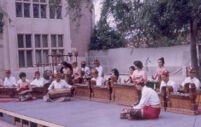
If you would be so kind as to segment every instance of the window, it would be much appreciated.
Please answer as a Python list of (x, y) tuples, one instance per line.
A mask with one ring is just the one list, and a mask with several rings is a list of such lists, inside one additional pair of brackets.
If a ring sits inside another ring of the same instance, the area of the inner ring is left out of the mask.
[(35, 18), (39, 18), (39, 5), (35, 4), (33, 4), (33, 17)]
[(19, 67), (33, 67), (33, 63), (32, 58), (33, 58), (32, 54), (33, 56), (32, 51), (32, 43), (31, 34), (19, 34), (17, 35), (18, 51), (19, 63)]
[(41, 1), (37, 0), (33, 0), (33, 17), (36, 18), (46, 18), (46, 11), (47, 5), (46, 0), (39, 0)]
[(56, 47), (56, 35), (51, 35), (51, 47)]
[(25, 1), (16, 0), (16, 17), (30, 17), (30, 4), (31, 6), (30, 0), (23, 0)]
[(30, 17), (30, 4), (25, 3), (24, 6), (24, 17)]
[[(64, 54), (63, 34), (54, 34), (50, 35), (46, 34), (33, 34), (35, 35), (27, 34), (17, 34), (17, 35), (18, 54), (19, 66), (20, 68), (33, 67), (33, 65), (38, 63), (41, 64), (48, 64), (50, 59), (49, 54)], [(56, 57), (52, 58), (53, 62), (52, 60), (53, 63), (57, 63), (57, 61)], [(64, 57), (61, 57), (61, 60), (64, 60)], [(50, 41), (49, 39), (50, 37)]]
[(56, 19), (61, 19), (62, 17), (62, 11), (61, 0), (49, 0), (49, 10), (50, 18), (53, 19), (58, 18)]
[(22, 4), (20, 3), (16, 3), (16, 17), (22, 17)]

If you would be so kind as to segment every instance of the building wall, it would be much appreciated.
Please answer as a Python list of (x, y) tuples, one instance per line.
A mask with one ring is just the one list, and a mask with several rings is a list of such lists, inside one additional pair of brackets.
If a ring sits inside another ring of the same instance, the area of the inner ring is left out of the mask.
[(107, 75), (111, 70), (113, 68), (117, 68), (120, 72), (122, 74), (127, 74), (128, 72), (128, 67), (132, 65), (135, 60), (139, 60), (143, 62), (144, 68), (143, 68), (147, 73), (149, 78), (155, 73), (157, 66), (157, 61), (160, 57), (164, 57), (165, 59), (165, 66), (171, 73), (170, 72), (171, 78), (172, 78), (177, 81), (181, 81), (186, 75), (186, 67), (190, 65), (190, 49), (189, 45), (186, 45), (182, 46), (167, 47), (159, 48), (123, 48), (113, 49), (102, 51), (89, 51), (89, 56), (88, 60), (92, 67), (92, 62), (94, 59), (98, 59), (101, 63), (101, 65), (103, 65), (105, 72)]
[[(17, 34), (32, 34), (32, 45), (34, 46), (34, 38), (33, 36), (36, 34), (49, 34), (47, 35), (59, 34), (63, 35), (64, 53), (65, 54), (72, 51), (72, 48), (76, 49), (81, 51), (80, 56), (81, 57), (77, 60), (81, 60), (85, 59), (85, 54), (87, 48), (88, 47), (84, 44), (89, 43), (90, 34), (92, 27), (90, 23), (86, 25), (85, 23), (83, 26), (81, 21), (81, 29), (79, 33), (73, 33), (74, 31), (70, 28), (75, 28), (72, 23), (70, 25), (70, 20), (69, 16), (66, 12), (66, 6), (67, 4), (65, 0), (62, 0), (62, 19), (50, 19), (49, 16), (49, 9), (47, 6), (47, 18), (44, 19), (40, 18), (33, 18), (33, 13), (32, 6), (30, 10), (31, 17), (27, 18), (21, 17), (16, 17), (16, 6), (15, 4), (16, 0), (1, 0), (1, 4), (4, 10), (8, 15), (9, 16), (5, 18), (5, 24), (4, 28), (3, 39), (0, 40), (0, 44), (1, 42), (3, 46), (3, 50), (4, 51), (0, 50), (0, 54), (2, 52), (4, 53), (0, 55), (1, 57), (3, 55), (3, 59), (0, 60), (0, 67), (3, 67), (3, 71), (5, 69), (10, 69), (15, 76), (18, 77), (19, 72), (23, 71), (27, 73), (29, 79), (32, 79), (34, 71), (35, 71), (37, 70), (35, 56), (34, 52), (32, 55), (33, 57), (33, 63), (34, 67), (28, 67), (20, 68), (19, 66), (19, 62), (18, 58), (19, 56), (18, 51)], [(88, 21), (92, 20), (92, 17), (86, 17), (81, 20), (85, 20)], [(41, 67), (40, 69), (41, 73), (43, 70), (49, 68), (47, 67)], [(48, 42), (50, 45), (50, 36), (48, 36)], [(73, 42), (72, 41), (72, 40), (77, 40)], [(33, 52), (35, 48), (33, 47)], [(8, 20), (11, 19), (11, 22)], [(51, 63), (51, 59), (50, 57), (50, 61)], [(79, 38), (76, 37), (79, 36)], [(1, 46), (0, 49), (2, 49)], [(90, 32), (85, 32), (88, 31)], [(87, 33), (89, 34), (84, 34)], [(77, 36), (72, 36), (75, 35)], [(72, 44), (75, 43), (77, 44)]]

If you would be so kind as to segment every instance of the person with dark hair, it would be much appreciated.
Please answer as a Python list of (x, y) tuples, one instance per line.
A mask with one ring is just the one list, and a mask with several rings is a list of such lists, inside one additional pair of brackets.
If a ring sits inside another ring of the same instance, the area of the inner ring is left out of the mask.
[(133, 83), (132, 80), (132, 76), (135, 69), (135, 67), (134, 66), (130, 66), (129, 69), (129, 75), (127, 80), (124, 80), (124, 83)]
[(162, 57), (158, 59), (158, 67), (156, 71), (156, 74), (154, 75), (152, 75), (152, 79), (155, 80), (157, 79), (159, 83), (161, 83), (161, 79), (162, 81), (161, 76), (163, 71), (167, 71), (166, 70), (164, 66), (165, 62), (163, 57)]
[(82, 61), (81, 64), (81, 71), (83, 72), (84, 76), (85, 79), (90, 77), (90, 69), (87, 65), (86, 67), (86, 61)]
[(18, 92), (19, 96), (19, 100), (22, 101), (30, 100), (36, 98), (32, 96), (31, 91), (32, 93), (32, 88), (29, 82), (30, 81), (26, 79), (26, 73), (25, 72), (21, 72), (19, 75), (20, 80), (18, 82), (17, 90), (19, 93)]
[(72, 76), (73, 72), (73, 68), (72, 65), (64, 61), (62, 63), (62, 67), (60, 72), (64, 75), (64, 78), (67, 83), (72, 85), (73, 84), (73, 80), (72, 82), (73, 78), (73, 74)]
[(147, 80), (147, 76), (145, 71), (143, 70), (141, 69), (143, 69), (143, 65), (141, 61), (134, 61), (135, 72), (134, 70), (132, 77), (132, 82), (135, 84), (141, 80), (142, 79), (144, 79), (146, 85)]
[(155, 119), (159, 117), (160, 111), (160, 100), (158, 94), (151, 88), (147, 87), (145, 83), (144, 84), (144, 79), (141, 79), (141, 81), (137, 82), (136, 89), (139, 89), (137, 90), (141, 91), (141, 96), (142, 94), (139, 104), (136, 105), (131, 108), (127, 108), (123, 109), (122, 113), (120, 114), (120, 118), (123, 119)]

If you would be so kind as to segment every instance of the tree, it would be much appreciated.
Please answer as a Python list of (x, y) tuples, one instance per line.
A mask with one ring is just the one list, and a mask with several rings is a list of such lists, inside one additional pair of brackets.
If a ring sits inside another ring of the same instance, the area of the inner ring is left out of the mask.
[(179, 39), (179, 37), (184, 37), (190, 33), (191, 61), (192, 66), (198, 70), (198, 63), (196, 47), (197, 38), (197, 34), (200, 29), (201, 23), (200, 13), (201, 11), (201, 0), (147, 0), (141, 3), (140, 0), (126, 0), (128, 1), (118, 0), (113, 1), (111, 0), (105, 0), (104, 4), (104, 8), (107, 8), (107, 13), (112, 14), (114, 18), (117, 25), (117, 30), (121, 32), (125, 36), (132, 38), (133, 42), (138, 42), (142, 41), (148, 45), (159, 44), (165, 40), (170, 40), (174, 41)]

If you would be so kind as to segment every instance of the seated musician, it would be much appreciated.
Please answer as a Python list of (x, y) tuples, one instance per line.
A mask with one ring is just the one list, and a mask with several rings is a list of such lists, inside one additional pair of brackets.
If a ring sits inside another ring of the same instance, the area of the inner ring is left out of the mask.
[(190, 67), (188, 70), (188, 72), (189, 76), (185, 78), (185, 79), (180, 86), (180, 88), (184, 88), (185, 84), (186, 84), (190, 83), (195, 84), (197, 90), (200, 90), (200, 83), (199, 79), (195, 77), (196, 70), (194, 68)]
[(40, 73), (41, 72), (37, 71), (35, 73), (35, 78), (31, 83), (30, 82), (31, 86), (38, 87), (43, 87), (45, 83), (45, 80), (44, 79), (40, 77)]
[(169, 88), (172, 87), (171, 89), (173, 89), (173, 91), (168, 91), (171, 92), (177, 92), (178, 88), (175, 82), (169, 79), (169, 72), (167, 71), (163, 71), (161, 77), (162, 75), (162, 79), (160, 87), (160, 93), (162, 91), (162, 87), (166, 86), (167, 87)]
[(134, 66), (130, 66), (129, 69), (129, 75), (127, 80), (124, 80), (124, 83), (132, 83), (132, 76), (135, 69), (135, 67)]
[(81, 64), (81, 71), (85, 72), (84, 73), (84, 78), (89, 78), (90, 76), (90, 68), (86, 66), (86, 61), (82, 61)]
[(160, 84), (162, 79), (161, 77), (162, 73), (162, 72), (166, 70), (164, 66), (165, 62), (163, 57), (162, 57), (158, 59), (158, 67), (156, 71), (156, 74), (154, 75), (152, 75), (152, 79), (155, 80), (157, 80)]
[(72, 64), (71, 64), (73, 68), (73, 82), (79, 83), (77, 82), (82, 83), (83, 81), (83, 76), (80, 68), (78, 67), (77, 62), (72, 62)]
[(31, 91), (32, 93), (32, 88), (29, 82), (26, 78), (26, 73), (22, 72), (19, 74), (20, 80), (19, 79), (17, 89), (19, 96), (19, 100), (22, 101), (34, 99), (36, 98), (32, 96)]
[(5, 77), (3, 85), (5, 86), (3, 87), (17, 87), (17, 83), (15, 77), (11, 76), (11, 71), (10, 70), (6, 70), (5, 73), (6, 77)]
[(43, 99), (48, 102), (57, 101), (57, 102), (61, 102), (70, 100), (70, 98), (69, 98), (71, 95), (72, 86), (67, 83), (66, 81), (61, 79), (61, 73), (59, 72), (57, 72), (56, 76), (55, 74), (56, 79), (51, 83), (48, 89), (49, 90), (47, 94), (47, 95), (44, 96)]
[(100, 64), (99, 60), (95, 59), (97, 60), (94, 60), (95, 69), (98, 71), (98, 76), (100, 77), (104, 77), (104, 69), (103, 68)]
[(62, 67), (60, 72), (64, 75), (64, 78), (67, 83), (71, 85), (73, 84), (73, 80), (72, 82), (73, 78), (73, 69), (72, 65), (64, 61), (62, 63)]
[(143, 70), (141, 69), (143, 69), (143, 65), (141, 61), (134, 61), (134, 63), (135, 71), (134, 71), (132, 76), (132, 80), (134, 84), (138, 84), (136, 83), (138, 82), (143, 78), (146, 82), (147, 80), (147, 76), (145, 71)]
[(100, 86), (104, 86), (104, 81), (103, 77), (98, 75), (98, 71), (96, 69), (92, 69), (91, 72), (92, 76), (91, 83), (92, 81), (92, 85)]
[(53, 80), (53, 75), (51, 70), (45, 70), (43, 74), (44, 80), (44, 84), (51, 83)]
[(123, 119), (155, 119), (159, 117), (160, 111), (160, 102), (158, 94), (151, 88), (147, 87), (145, 84), (145, 83), (144, 79), (140, 79), (142, 80), (137, 83), (136, 88), (140, 91), (141, 91), (142, 96), (141, 97), (139, 104), (136, 105), (131, 108), (127, 108), (123, 109), (122, 113), (120, 114), (120, 118)]

